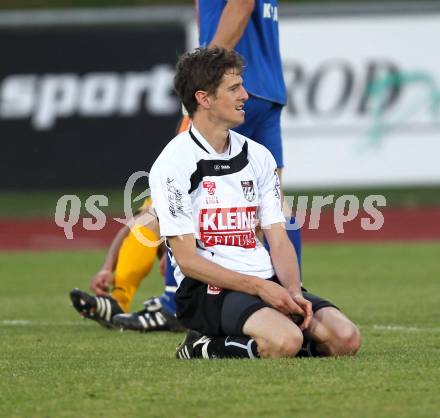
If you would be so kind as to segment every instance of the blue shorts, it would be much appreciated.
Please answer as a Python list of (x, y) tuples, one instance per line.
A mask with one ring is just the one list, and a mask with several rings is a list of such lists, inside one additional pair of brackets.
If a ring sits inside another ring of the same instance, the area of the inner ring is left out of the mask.
[(282, 105), (250, 95), (245, 104), (245, 122), (241, 125), (233, 129), (235, 131), (265, 146), (271, 152), (275, 159), (278, 168), (284, 168), (283, 159), (280, 119), (281, 115)]

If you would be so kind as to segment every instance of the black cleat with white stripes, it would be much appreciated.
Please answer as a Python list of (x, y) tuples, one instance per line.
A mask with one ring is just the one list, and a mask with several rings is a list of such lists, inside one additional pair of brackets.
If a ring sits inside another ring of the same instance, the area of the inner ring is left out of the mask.
[(97, 322), (105, 328), (116, 328), (112, 321), (112, 320), (115, 315), (123, 313), (123, 311), (115, 300), (109, 296), (92, 296), (78, 289), (75, 289), (70, 292), (70, 298), (74, 307), (82, 317), (91, 319)]
[(182, 331), (184, 329), (173, 315), (166, 312), (161, 303), (159, 297), (154, 297), (144, 302), (144, 309), (135, 313), (129, 314), (119, 314), (114, 316), (113, 321), (114, 325), (118, 326), (123, 329), (145, 332), (158, 331)]
[[(208, 353), (204, 353), (207, 347), (211, 340), (209, 337), (203, 335), (199, 332), (194, 330), (189, 330), (184, 341), (176, 348), (176, 358), (182, 360), (187, 360), (197, 358), (209, 358)], [(196, 350), (197, 347), (200, 350)]]

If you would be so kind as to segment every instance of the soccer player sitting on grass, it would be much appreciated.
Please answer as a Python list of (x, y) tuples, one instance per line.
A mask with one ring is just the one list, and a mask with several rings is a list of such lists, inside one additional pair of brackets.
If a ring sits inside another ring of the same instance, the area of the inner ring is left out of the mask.
[[(201, 49), (183, 55), (178, 62), (174, 83), (176, 91), (192, 119), (191, 129), (175, 137), (164, 149), (151, 169), (150, 184), (154, 205), (159, 221), (161, 235), (166, 237), (176, 263), (175, 276), (179, 287), (176, 293), (177, 318), (189, 331), (184, 342), (178, 347), (176, 355), (179, 359), (237, 357), (292, 357), (301, 352), (310, 355), (344, 355), (356, 353), (360, 345), (360, 336), (357, 327), (330, 302), (309, 293), (301, 287), (297, 257), (284, 228), (285, 219), (282, 213), (279, 182), (274, 158), (266, 148), (230, 129), (242, 123), (245, 117), (243, 106), (248, 97), (242, 83), (243, 60), (238, 53), (221, 48)], [(270, 254), (256, 237), (257, 225), (262, 229), (270, 247)]]

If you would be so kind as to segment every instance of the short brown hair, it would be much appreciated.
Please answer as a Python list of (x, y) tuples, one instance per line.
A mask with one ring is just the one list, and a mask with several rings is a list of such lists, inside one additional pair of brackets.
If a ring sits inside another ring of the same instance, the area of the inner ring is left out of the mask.
[(174, 87), (177, 94), (191, 117), (197, 109), (198, 104), (194, 93), (199, 90), (205, 91), (209, 94), (215, 94), (224, 74), (229, 70), (236, 69), (241, 74), (243, 69), (244, 61), (240, 54), (234, 51), (219, 47), (213, 48), (197, 48), (195, 51), (186, 53), (180, 57), (176, 67), (176, 73), (174, 79)]

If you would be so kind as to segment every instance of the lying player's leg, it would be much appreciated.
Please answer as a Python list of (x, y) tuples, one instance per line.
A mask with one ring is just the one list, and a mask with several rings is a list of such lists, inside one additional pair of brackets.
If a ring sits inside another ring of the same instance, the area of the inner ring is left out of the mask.
[(118, 253), (118, 258), (114, 274), (114, 281), (113, 288), (111, 295), (118, 303), (125, 312), (129, 311), (131, 302), (143, 279), (149, 274), (156, 259), (158, 247), (145, 245), (137, 238), (137, 234), (140, 234), (148, 240), (155, 243), (159, 238), (156, 232), (142, 225), (136, 224), (125, 239)]
[[(104, 326), (110, 328), (114, 325), (112, 321), (114, 316), (128, 310), (132, 299), (142, 280), (150, 271), (154, 263), (158, 249), (157, 245), (146, 245), (138, 239), (140, 235), (150, 244), (155, 244), (159, 238), (159, 226), (157, 220), (148, 213), (151, 204), (146, 200), (140, 212), (135, 218), (137, 223), (130, 229), (128, 225), (123, 227), (114, 238), (100, 272), (91, 280), (91, 288), (97, 296), (92, 296), (76, 288), (69, 294), (74, 307), (83, 317), (92, 319)], [(110, 286), (114, 287), (111, 295), (107, 292)]]
[[(113, 279), (113, 289), (110, 296), (102, 290), (99, 295), (94, 296), (80, 290), (76, 289), (70, 292), (70, 296), (73, 306), (83, 317), (94, 320), (103, 326), (109, 328), (114, 328), (113, 318), (117, 315), (127, 311), (133, 298), (141, 282), (150, 272), (155, 260), (157, 252), (157, 246), (146, 246), (138, 241), (132, 230), (123, 240), (117, 253), (117, 259)], [(135, 225), (136, 230), (152, 241), (156, 241), (158, 238), (157, 234), (146, 227), (139, 225)]]
[(158, 297), (152, 297), (144, 302), (144, 307), (142, 310), (132, 313), (118, 314), (113, 317), (113, 323), (123, 329), (142, 332), (159, 331), (167, 330), (168, 331), (181, 331), (185, 329), (175, 318), (176, 309), (175, 302), (175, 294), (177, 287), (174, 277), (174, 270), (169, 262), (169, 257), (165, 253), (163, 257), (166, 261), (166, 267), (164, 273), (165, 286), (164, 287), (164, 293)]
[(80, 315), (85, 318), (94, 320), (105, 328), (113, 328), (115, 327), (112, 321), (114, 315), (124, 312), (113, 298), (109, 296), (93, 296), (76, 288), (71, 291), (69, 295), (73, 306)]

